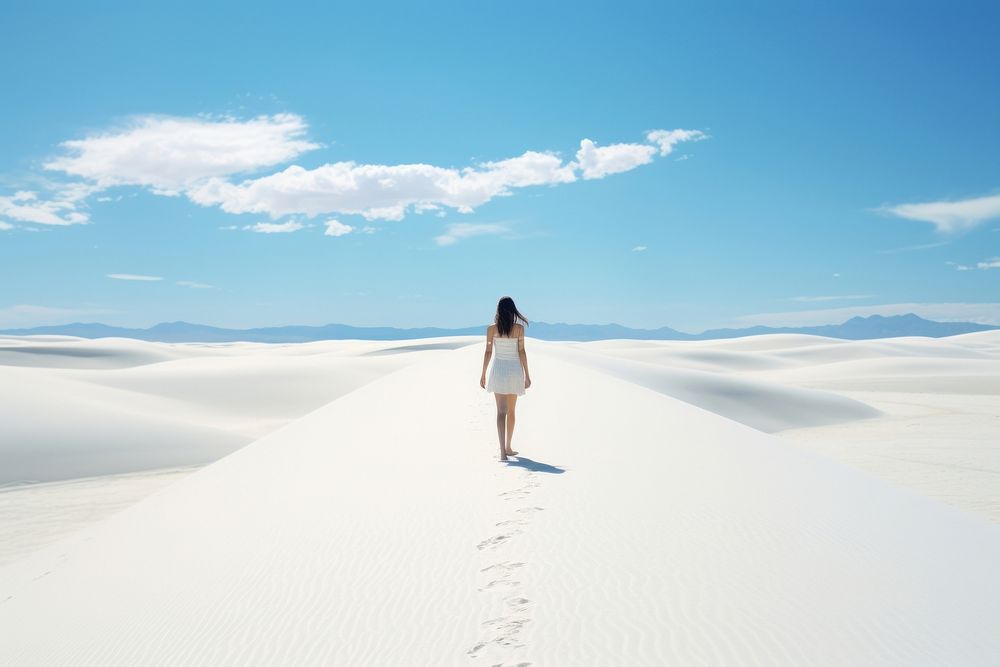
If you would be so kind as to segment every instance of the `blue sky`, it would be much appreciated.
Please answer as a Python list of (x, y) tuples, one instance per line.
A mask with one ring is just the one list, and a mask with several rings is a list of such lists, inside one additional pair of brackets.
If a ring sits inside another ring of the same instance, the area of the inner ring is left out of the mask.
[(399, 326), (466, 326), (489, 322), (499, 296), (510, 294), (529, 319), (700, 330), (711, 327), (835, 323), (857, 314), (915, 312), (928, 318), (1000, 323), (1000, 56), (995, 33), (1000, 17), (995, 3), (683, 3), (356, 3), (349, 7), (238, 3), (186, 4), (67, 3), (58, 11), (25, 2), (7, 2), (0, 11), (4, 100), (0, 142), (0, 329), (87, 320), (137, 327), (175, 319), (231, 327), (329, 323)]

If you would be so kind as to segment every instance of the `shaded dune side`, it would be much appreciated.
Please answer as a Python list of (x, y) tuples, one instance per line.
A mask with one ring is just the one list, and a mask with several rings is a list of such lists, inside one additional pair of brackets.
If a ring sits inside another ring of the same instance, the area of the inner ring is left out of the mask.
[[(448, 351), (430, 351), (362, 359), (342, 345), (312, 345), (308, 354), (296, 347), (270, 346), (227, 346), (208, 351), (201, 346), (172, 346), (172, 358), (155, 359), (166, 346), (142, 341), (101, 340), (102, 362), (97, 368), (57, 368), (62, 346), (39, 345), (46, 353), (29, 353), (38, 366), (0, 364), (0, 485), (50, 481), (208, 463), (366, 383), (423, 358)], [(69, 342), (72, 349), (85, 354), (90, 342)], [(8, 358), (21, 353), (23, 345), (7, 347)]]
[(35, 369), (2, 368), (0, 374), (0, 463), (0, 485), (67, 479), (211, 462), (247, 444), (251, 438), (207, 425), (195, 423), (183, 412), (157, 398), (137, 396), (129, 392), (40, 373)]
[(791, 428), (836, 423), (880, 416), (880, 411), (858, 400), (810, 388), (784, 386), (774, 382), (735, 375), (666, 366), (604, 355), (576, 348), (547, 344), (541, 344), (546, 352), (686, 402), (765, 432), (773, 432)]
[(57, 368), (125, 368), (192, 356), (193, 351), (170, 347), (166, 345), (128, 339), (86, 339), (71, 337), (56, 337), (36, 336), (14, 337), (0, 337), (0, 365)]

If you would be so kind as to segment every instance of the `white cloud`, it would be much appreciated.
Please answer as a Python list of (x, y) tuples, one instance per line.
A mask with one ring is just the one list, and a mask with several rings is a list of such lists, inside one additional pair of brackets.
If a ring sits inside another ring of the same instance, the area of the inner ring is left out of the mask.
[(969, 271), (978, 269), (983, 270), (987, 270), (996, 268), (1000, 268), (1000, 257), (991, 258), (993, 259), (978, 262), (974, 265), (965, 265), (951, 261), (946, 261), (945, 264), (955, 266), (956, 270), (963, 271)]
[(299, 115), (284, 113), (241, 121), (227, 117), (216, 119), (209, 117), (178, 117), (151, 115), (134, 117), (128, 120), (124, 127), (78, 140), (65, 141), (60, 145), (72, 153), (46, 162), (44, 168), (87, 179), (101, 189), (117, 185), (146, 185), (159, 194), (175, 194), (207, 178), (235, 174), (284, 163), (320, 145), (302, 139), (308, 126)]
[(582, 171), (583, 179), (593, 179), (602, 178), (610, 174), (625, 172), (651, 162), (657, 150), (652, 146), (641, 144), (630, 144), (622, 143), (599, 147), (589, 139), (583, 139), (576, 154), (576, 163)]
[(638, 252), (641, 252), (647, 250), (647, 246), (642, 245), (638, 245), (634, 247), (633, 246), (632, 251)]
[(864, 299), (874, 297), (872, 295), (832, 295), (828, 296), (801, 296), (791, 297), (786, 300), (802, 302), (814, 302), (840, 300)]
[(214, 286), (212, 285), (190, 281), (176, 281), (177, 285), (191, 288), (196, 289), (214, 289)]
[(508, 227), (498, 224), (453, 223), (448, 225), (445, 233), (434, 238), (436, 242), (439, 246), (446, 246), (455, 244), (459, 240), (475, 236), (503, 234), (509, 231)]
[(0, 308), (0, 328), (6, 329), (15, 328), (26, 328), (54, 324), (61, 324), (75, 318), (100, 314), (118, 313), (118, 310), (102, 308), (65, 308), (26, 304), (18, 304), (11, 306)]
[(555, 155), (530, 151), (518, 157), (495, 162), (488, 162), (461, 170), (424, 164), (382, 165), (360, 165), (353, 162), (338, 162), (307, 170), (299, 166), (291, 166), (275, 174), (234, 184), (220, 178), (211, 179), (188, 193), (193, 202), (203, 205), (217, 205), (229, 213), (267, 213), (273, 218), (299, 213), (311, 217), (325, 213), (357, 214), (367, 219), (402, 220), (410, 208), (423, 211), (445, 206), (467, 213), (495, 197), (510, 194), (510, 188), (570, 182), (575, 179), (572, 168)]
[(160, 281), (164, 279), (162, 277), (154, 276), (131, 274), (107, 274), (107, 277), (120, 280), (141, 281)]
[[(113, 186), (133, 185), (147, 188), (155, 194), (170, 196), (184, 195), (201, 206), (216, 206), (229, 213), (267, 214), (274, 221), (289, 215), (317, 216), (323, 214), (359, 215), (368, 220), (401, 220), (410, 212), (446, 215), (447, 208), (467, 214), (496, 197), (511, 195), (516, 188), (571, 183), (581, 178), (589, 180), (624, 172), (651, 162), (656, 154), (668, 155), (677, 143), (709, 138), (699, 130), (652, 130), (645, 135), (649, 143), (621, 143), (598, 147), (591, 139), (583, 139), (573, 161), (566, 161), (552, 151), (527, 151), (515, 157), (458, 168), (419, 163), (388, 165), (343, 161), (307, 168), (293, 163), (272, 174), (245, 176), (250, 173), (289, 162), (301, 154), (321, 146), (306, 139), (307, 123), (298, 115), (286, 113), (241, 120), (227, 116), (178, 117), (150, 114), (128, 118), (121, 126), (60, 144), (66, 153), (44, 162), (45, 169), (81, 178), (82, 182), (66, 184), (50, 201), (21, 202), (9, 197), (0, 201), (0, 213), (9, 218), (51, 224), (74, 224), (88, 221), (87, 213), (77, 210), (87, 196)], [(252, 228), (260, 232), (293, 231), (292, 226), (282, 227), (262, 223)]]
[(377, 228), (373, 226), (363, 226), (360, 231), (363, 233), (368, 234), (372, 234), (376, 232)]
[(337, 237), (351, 233), (355, 229), (350, 225), (344, 224), (335, 219), (332, 219), (325, 222), (326, 229), (324, 235)]
[(828, 324), (839, 324), (855, 316), (866, 316), (876, 314), (885, 316), (912, 313), (924, 318), (939, 321), (963, 321), (983, 324), (1000, 325), (1000, 303), (900, 303), (785, 312), (758, 313), (734, 317), (731, 326), (765, 325), (770, 326), (806, 326)]
[[(711, 137), (698, 130), (674, 129), (676, 130), (654, 130), (647, 133), (646, 137), (648, 141), (659, 146), (659, 151), (661, 156), (666, 156), (670, 154), (676, 144), (687, 141), (701, 141)], [(677, 159), (687, 159), (687, 156), (683, 156)]]
[(496, 197), (510, 195), (515, 188), (575, 182), (579, 171), (586, 180), (630, 170), (652, 161), (657, 148), (643, 144), (616, 144), (600, 148), (585, 138), (574, 162), (565, 162), (553, 152), (527, 151), (520, 156), (458, 169), (421, 163), (393, 165), (363, 164), (347, 161), (325, 164), (312, 169), (292, 165), (277, 173), (236, 183), (221, 177), (211, 178), (186, 192), (191, 201), (206, 206), (218, 206), (226, 212), (268, 214), (273, 220), (291, 214), (303, 214), (309, 217), (332, 213), (361, 216), (368, 220), (402, 220), (409, 211), (436, 211), (440, 216), (447, 207), (466, 214)]
[(895, 248), (876, 251), (884, 254), (888, 253), (889, 254), (908, 251), (931, 248), (949, 244), (951, 242), (947, 240), (938, 242), (906, 246)]
[(81, 200), (78, 189), (70, 188), (57, 193), (54, 199), (40, 199), (36, 191), (18, 191), (12, 196), (0, 196), (0, 214), (15, 220), (40, 224), (64, 226), (76, 224), (86, 224), (90, 217), (85, 213), (77, 210), (77, 202)]
[(292, 220), (282, 223), (259, 222), (254, 225), (248, 225), (243, 228), (260, 233), (290, 233), (300, 230), (305, 227), (302, 223)]
[(0, 220), (0, 230), (6, 231), (9, 230), (14, 229), (15, 226), (11, 224), (4, 221)]
[(943, 201), (885, 206), (874, 210), (907, 219), (932, 223), (940, 233), (952, 233), (969, 230), (989, 220), (1000, 218), (1000, 195), (995, 195), (955, 201)]

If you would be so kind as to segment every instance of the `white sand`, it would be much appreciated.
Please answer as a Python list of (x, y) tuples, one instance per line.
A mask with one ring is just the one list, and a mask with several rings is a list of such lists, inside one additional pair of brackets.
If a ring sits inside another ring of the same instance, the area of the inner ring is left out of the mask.
[(98, 521), (135, 503), (159, 489), (195, 471), (199, 467), (184, 467), (77, 479), (65, 481), (13, 486), (0, 488), (0, 565), (12, 562), (89, 524)]
[[(0, 664), (945, 664), (992, 665), (1000, 651), (1000, 573), (1000, 529), (996, 523), (808, 450), (783, 434), (893, 422), (896, 409), (821, 386), (864, 378), (862, 359), (892, 376), (964, 405), (934, 378), (968, 378), (980, 393), (996, 387), (1000, 336), (991, 332), (941, 339), (845, 342), (808, 336), (770, 336), (694, 343), (528, 343), (534, 385), (520, 402), (514, 446), (531, 459), (498, 464), (493, 399), (478, 387), (482, 346), (358, 356), (393, 345), (337, 341), (316, 363), (396, 359), (397, 366), (295, 417), (292, 402), (270, 416), (287, 422), (248, 445), (122, 510), (0, 568)], [(202, 358), (186, 354), (145, 366), (31, 369), (18, 383), (69, 381), (117, 390), (116, 402), (143, 395), (193, 404), (194, 423), (232, 433), (255, 412), (214, 398), (246, 357), (272, 357), (267, 345), (234, 351), (218, 345)], [(216, 363), (231, 350), (234, 364), (205, 374), (217, 382), (215, 390), (158, 382), (157, 368), (185, 362), (177, 377), (197, 377), (200, 362)], [(984, 442), (998, 431), (986, 420), (961, 426)], [(116, 382), (99, 382), (103, 374), (144, 369), (153, 374), (119, 375)], [(246, 375), (229, 386), (254, 401)], [(137, 355), (150, 344), (114, 339)], [(927, 359), (945, 360), (945, 368), (921, 365)], [(885, 372), (884, 360), (902, 361)], [(4, 384), (13, 369), (0, 367)], [(989, 415), (986, 402), (972, 412)]]
[(15, 337), (0, 337), (0, 484), (33, 483), (208, 463), (366, 383), (429, 355), (442, 355), (456, 345), (470, 344), (470, 340), (432, 339), (422, 344), (444, 346), (413, 352), (397, 341), (332, 341), (293, 345), (266, 345), (251, 343), (209, 344), (165, 344), (118, 338), (90, 340), (59, 336)]
[[(777, 435), (789, 442), (1000, 524), (1000, 332), (988, 331), (938, 338), (911, 337), (856, 341), (792, 334), (693, 342), (613, 341), (573, 344), (573, 353), (589, 352), (587, 363)], [(740, 392), (743, 387), (761, 385), (761, 391)]]

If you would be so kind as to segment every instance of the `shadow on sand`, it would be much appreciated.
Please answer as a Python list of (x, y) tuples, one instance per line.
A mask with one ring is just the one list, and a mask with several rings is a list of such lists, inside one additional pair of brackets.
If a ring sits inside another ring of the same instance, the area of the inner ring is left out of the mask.
[(518, 455), (514, 457), (517, 460), (509, 460), (506, 462), (508, 467), (521, 467), (534, 472), (539, 472), (557, 474), (565, 473), (565, 469), (545, 463), (540, 462)]

